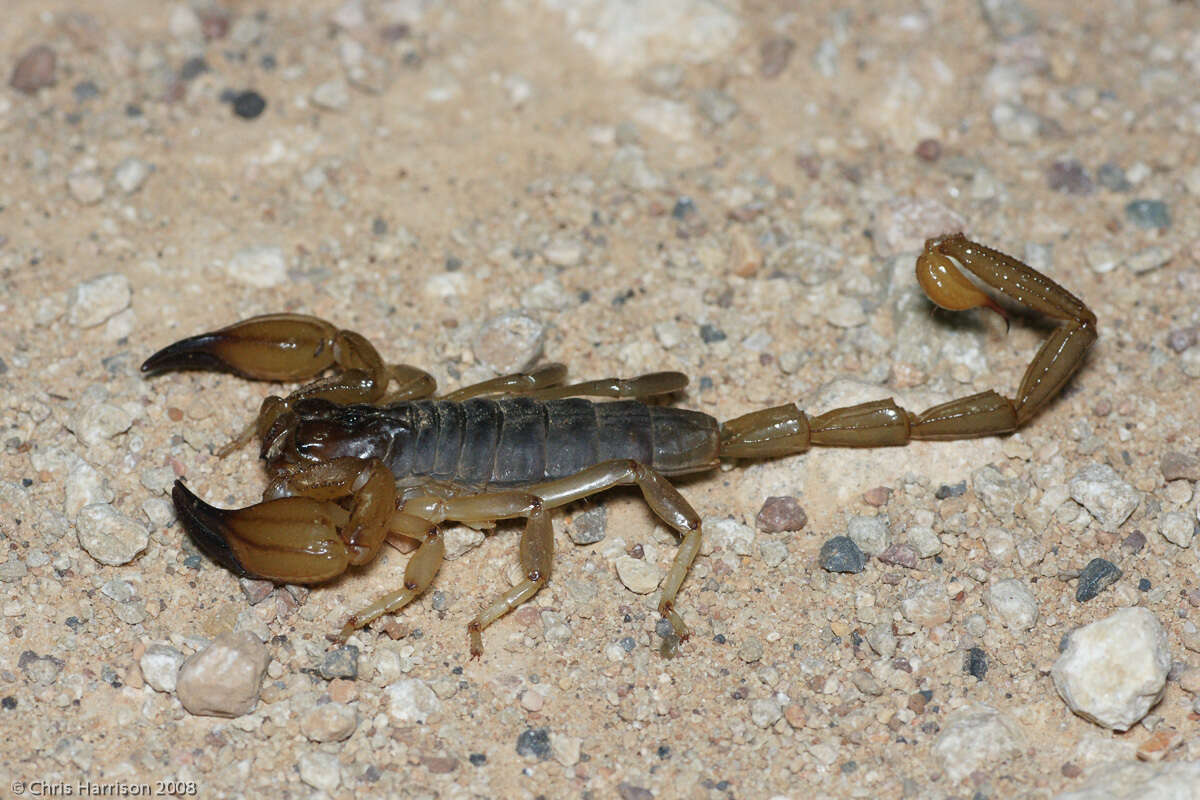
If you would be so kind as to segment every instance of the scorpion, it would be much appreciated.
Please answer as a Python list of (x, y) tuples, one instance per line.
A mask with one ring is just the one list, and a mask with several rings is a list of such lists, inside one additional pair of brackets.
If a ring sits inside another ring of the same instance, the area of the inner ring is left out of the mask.
[(210, 507), (177, 479), (171, 492), (178, 519), (200, 550), (236, 574), (282, 583), (321, 584), (376, 558), (389, 535), (403, 535), (418, 543), (404, 570), (402, 586), (349, 616), (338, 637), (340, 641), (384, 615), (398, 612), (429, 588), (443, 563), (445, 545), (439, 525), (455, 522), (483, 528), (505, 519), (524, 519), (518, 547), (522, 579), (481, 610), (467, 626), (472, 659), (483, 654), (482, 631), (545, 587), (552, 571), (553, 537), (550, 510), (621, 485), (635, 485), (654, 514), (680, 537), (678, 551), (660, 586), (659, 610), (677, 644), (689, 636), (676, 606), (677, 595), (701, 544), (701, 518), (668, 479), (716, 468), (723, 458), (765, 459), (803, 453), (813, 446), (862, 447), (901, 445), (913, 439), (949, 440), (1011, 433), (1032, 418), (1054, 398), (1081, 364), (1097, 335), (1096, 316), (1080, 299), (1029, 265), (957, 233), (928, 240), (916, 262), (917, 281), (933, 304), (952, 311), (984, 307), (1008, 317), (980, 283), (1017, 305), (1059, 321), (1028, 365), (1013, 400), (989, 390), (940, 404), (914, 415), (888, 398), (808, 416), (793, 403), (755, 411), (722, 423), (707, 414), (653, 402), (686, 387), (686, 375), (662, 371), (627, 379), (608, 378), (566, 385), (566, 368), (558, 363), (491, 379), (436, 397), (436, 379), (414, 366), (386, 363), (368, 339), (315, 317), (288, 313), (258, 316), (171, 344), (148, 358), (140, 369), (149, 375), (182, 368), (230, 372), (244, 378), (283, 382), (312, 381), (283, 397), (267, 396), (256, 419), (220, 456), (257, 437), (270, 479), (261, 502), (235, 511)]

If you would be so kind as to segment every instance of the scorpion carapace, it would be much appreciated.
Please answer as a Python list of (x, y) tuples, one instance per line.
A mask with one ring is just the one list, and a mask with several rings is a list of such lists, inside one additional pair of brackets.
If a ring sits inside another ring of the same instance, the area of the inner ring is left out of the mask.
[(482, 630), (536, 593), (551, 576), (553, 541), (549, 510), (619, 485), (636, 485), (652, 511), (681, 537), (680, 549), (660, 586), (659, 609), (680, 641), (689, 633), (675, 606), (677, 594), (701, 545), (701, 519), (666, 477), (714, 468), (721, 458), (767, 458), (802, 453), (812, 445), (862, 447), (904, 444), (912, 439), (959, 439), (1012, 432), (1043, 408), (1078, 368), (1097, 335), (1095, 314), (1068, 291), (1022, 262), (956, 234), (929, 240), (917, 261), (917, 279), (934, 304), (953, 310), (999, 306), (961, 270), (1018, 304), (1060, 321), (1029, 364), (1013, 400), (989, 390), (913, 414), (886, 398), (809, 417), (793, 404), (753, 412), (721, 424), (703, 413), (644, 402), (683, 389), (688, 379), (677, 371), (564, 385), (566, 369), (556, 363), (525, 373), (499, 377), (435, 398), (435, 379), (416, 367), (386, 364), (366, 338), (313, 317), (293, 314), (263, 315), (169, 345), (141, 365), (146, 373), (188, 368), (223, 370), (258, 380), (303, 381), (333, 371), (283, 397), (267, 397), (256, 421), (225, 452), (257, 436), (271, 478), (262, 502), (236, 511), (209, 507), (177, 480), (172, 494), (179, 519), (202, 551), (237, 573), (290, 583), (320, 583), (376, 558), (388, 534), (400, 534), (420, 542), (405, 569), (403, 586), (350, 616), (341, 632), (342, 638), (385, 614), (397, 612), (429, 587), (443, 562), (444, 544), (438, 526), (447, 521), (483, 526), (511, 517), (525, 520), (518, 551), (524, 578), (485, 608), (468, 624), (471, 656), (482, 654)]

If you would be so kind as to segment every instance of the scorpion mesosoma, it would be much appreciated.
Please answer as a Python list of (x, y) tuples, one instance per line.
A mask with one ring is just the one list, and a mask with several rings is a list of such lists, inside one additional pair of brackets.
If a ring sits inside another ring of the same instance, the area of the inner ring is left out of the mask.
[[(177, 480), (172, 493), (179, 520), (203, 552), (235, 573), (288, 583), (321, 583), (375, 559), (390, 532), (419, 542), (406, 567), (402, 587), (352, 614), (340, 633), (342, 639), (385, 614), (396, 613), (429, 588), (443, 562), (442, 522), (459, 522), (483, 528), (503, 519), (524, 518), (518, 556), (524, 578), (485, 608), (468, 624), (471, 655), (482, 655), (482, 630), (538, 592), (552, 573), (553, 538), (549, 510), (619, 485), (636, 485), (652, 511), (682, 539), (676, 557), (660, 585), (659, 609), (680, 641), (689, 633), (676, 608), (676, 597), (701, 544), (701, 519), (667, 478), (715, 468), (721, 458), (770, 458), (805, 452), (811, 446), (869, 447), (906, 444), (910, 439), (956, 439), (1010, 433), (1041, 411), (1076, 371), (1097, 336), (1095, 314), (1069, 291), (1018, 260), (955, 234), (928, 240), (915, 265), (919, 283), (934, 304), (955, 311), (984, 306), (1003, 314), (996, 302), (963, 274), (963, 269), (1013, 302), (1059, 321), (1026, 369), (1014, 400), (989, 390), (912, 414), (886, 398), (809, 417), (792, 404), (756, 411), (723, 423), (701, 412), (643, 402), (684, 389), (688, 378), (677, 371), (564, 385), (566, 368), (554, 363), (526, 373), (498, 377), (433, 399), (436, 382), (427, 372), (407, 365), (388, 365), (365, 337), (310, 316), (283, 314), (260, 316), (171, 344), (141, 365), (146, 374), (185, 368), (229, 371), (245, 378), (276, 381), (313, 381), (284, 397), (267, 397), (255, 422), (223, 454), (257, 436), (271, 478), (262, 502), (236, 511), (208, 506)], [(613, 398), (597, 404), (586, 397)]]

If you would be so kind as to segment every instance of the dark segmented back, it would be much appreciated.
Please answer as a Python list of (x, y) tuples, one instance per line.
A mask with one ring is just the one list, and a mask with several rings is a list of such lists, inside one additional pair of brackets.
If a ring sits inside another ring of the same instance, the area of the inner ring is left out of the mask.
[(701, 412), (646, 404), (635, 400), (596, 403), (583, 398), (540, 401), (523, 397), (495, 399), (475, 398), (463, 402), (423, 401), (402, 403), (382, 408), (362, 405), (341, 407), (322, 401), (306, 401), (296, 409), (301, 418), (295, 432), (297, 452), (323, 458), (345, 455), (382, 459), (397, 478), (424, 477), (475, 487), (516, 487), (569, 476), (598, 463), (615, 459), (633, 459), (668, 476), (711, 468), (717, 461), (719, 440), (717, 420)]

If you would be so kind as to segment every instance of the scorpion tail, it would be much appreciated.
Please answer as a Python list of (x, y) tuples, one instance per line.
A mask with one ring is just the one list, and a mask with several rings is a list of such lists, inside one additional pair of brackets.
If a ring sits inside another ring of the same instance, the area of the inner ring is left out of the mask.
[(286, 583), (316, 583), (328, 580), (344, 572), (349, 564), (348, 551), (337, 530), (346, 523), (349, 514), (337, 504), (300, 497), (289, 497), (265, 502), (234, 510), (218, 509), (204, 502), (177, 480), (171, 493), (179, 520), (198, 548), (215, 561), (238, 575), (261, 578)]

